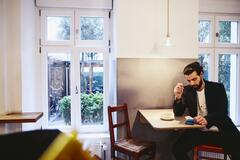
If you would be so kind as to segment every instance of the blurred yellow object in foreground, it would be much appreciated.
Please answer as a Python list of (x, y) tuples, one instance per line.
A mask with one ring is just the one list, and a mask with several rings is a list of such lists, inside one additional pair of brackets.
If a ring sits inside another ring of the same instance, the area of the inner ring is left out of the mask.
[(82, 145), (77, 139), (77, 133), (78, 132), (74, 131), (70, 134), (70, 136), (65, 135), (64, 133), (60, 133), (56, 138), (45, 151), (39, 159), (40, 160), (96, 160), (96, 159), (90, 156), (90, 152), (86, 150), (83, 150), (83, 146)]

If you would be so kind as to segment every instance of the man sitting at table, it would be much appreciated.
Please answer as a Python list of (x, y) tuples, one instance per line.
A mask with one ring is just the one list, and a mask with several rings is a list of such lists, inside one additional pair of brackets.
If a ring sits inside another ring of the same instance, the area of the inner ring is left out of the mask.
[[(239, 150), (240, 146), (240, 134), (238, 130), (232, 121), (228, 116), (228, 108), (226, 92), (224, 88), (223, 84), (214, 82), (207, 81), (203, 79), (203, 69), (198, 62), (193, 62), (185, 67), (183, 71), (185, 78), (188, 82), (190, 84), (184, 87), (182, 83), (178, 83), (174, 88), (174, 92), (175, 98), (174, 102), (173, 109), (175, 116), (180, 116), (184, 114), (186, 109), (191, 117), (193, 117), (196, 124), (204, 125), (205, 127), (202, 129), (195, 129), (185, 130), (174, 145), (173, 148), (173, 153), (176, 159), (177, 160), (190, 160), (186, 153), (189, 151), (195, 146), (203, 144), (215, 144), (220, 146), (224, 148), (225, 152), (232, 154), (232, 160), (240, 160), (240, 154)], [(218, 132), (212, 130), (213, 125), (218, 128)]]

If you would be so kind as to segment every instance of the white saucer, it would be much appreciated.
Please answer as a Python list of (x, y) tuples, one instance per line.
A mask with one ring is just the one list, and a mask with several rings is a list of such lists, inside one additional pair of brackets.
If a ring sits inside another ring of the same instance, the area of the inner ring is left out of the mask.
[(173, 114), (167, 113), (163, 114), (162, 114), (160, 118), (161, 120), (170, 121), (174, 120), (174, 118)]

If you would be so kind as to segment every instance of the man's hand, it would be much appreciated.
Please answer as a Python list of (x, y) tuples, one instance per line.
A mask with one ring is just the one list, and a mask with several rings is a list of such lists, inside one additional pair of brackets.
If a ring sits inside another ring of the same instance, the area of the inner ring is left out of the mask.
[(174, 91), (175, 99), (181, 99), (182, 97), (183, 92), (184, 88), (183, 83), (176, 83), (178, 84), (174, 87)]
[(194, 120), (196, 124), (202, 125), (206, 126), (208, 123), (206, 119), (202, 116), (199, 115), (199, 116), (194, 117)]

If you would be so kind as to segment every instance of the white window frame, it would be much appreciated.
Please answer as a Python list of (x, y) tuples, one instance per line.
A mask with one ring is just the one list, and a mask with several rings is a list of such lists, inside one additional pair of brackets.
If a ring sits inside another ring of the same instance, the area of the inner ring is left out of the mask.
[[(103, 87), (104, 85), (103, 92), (104, 96), (103, 107), (103, 125), (81, 125), (81, 110), (77, 110), (73, 111), (78, 114), (79, 116), (74, 117), (76, 118), (75, 123), (76, 121), (76, 128), (83, 133), (86, 132), (105, 132), (109, 129), (106, 128), (108, 127), (107, 120), (107, 112), (106, 105), (107, 107), (109, 103), (110, 105), (109, 98), (109, 57), (108, 50), (104, 49), (98, 49), (100, 48), (94, 49), (91, 48), (87, 51), (98, 52), (103, 53), (104, 58), (103, 59), (104, 72), (103, 75)], [(79, 55), (82, 52), (86, 52), (87, 50), (80, 48), (75, 48), (73, 53), (75, 54), (77, 58), (75, 59), (79, 60)], [(77, 87), (78, 89), (79, 87), (79, 93), (80, 93), (80, 87), (81, 89), (80, 82), (80, 78), (77, 73), (77, 76), (73, 77), (75, 78), (75, 83)], [(80, 70), (79, 62), (75, 61), (75, 68), (79, 70), (79, 74), (80, 72), (79, 68)], [(78, 96), (77, 98), (77, 102), (80, 104), (81, 104), (79, 95), (76, 96)]]
[[(109, 103), (110, 99), (109, 98), (110, 93), (109, 84), (109, 64), (110, 66), (109, 57), (109, 47), (108, 40), (110, 40), (109, 30), (110, 20), (108, 16), (109, 10), (103, 10), (85, 9), (81, 10), (77, 9), (54, 9), (51, 8), (47, 9), (41, 9), (41, 16), (40, 20), (41, 24), (41, 47), (42, 51), (41, 58), (42, 66), (43, 86), (43, 96), (42, 98), (43, 102), (43, 106), (42, 110), (46, 113), (43, 119), (44, 123), (43, 128), (56, 128), (55, 126), (51, 127), (48, 124), (48, 91), (47, 58), (47, 53), (52, 52), (71, 52), (71, 97), (72, 101), (71, 106), (71, 125), (69, 126), (57, 127), (63, 131), (68, 132), (75, 128), (81, 133), (92, 132), (107, 132), (108, 123), (107, 122), (107, 111), (106, 107)], [(103, 125), (81, 125), (81, 113), (80, 104), (81, 106), (80, 97), (80, 78), (79, 74), (73, 74), (76, 73), (80, 73), (79, 53), (84, 52), (89, 52), (87, 51), (95, 52), (99, 52), (103, 53), (104, 57), (104, 69), (103, 84), (104, 88), (103, 95), (104, 93), (103, 112)], [(75, 36), (78, 22), (76, 21), (80, 15), (99, 17), (104, 17), (104, 40), (100, 42), (98, 41), (87, 41), (89, 42), (78, 41)], [(46, 17), (50, 15), (51, 16), (71, 16), (72, 20), (73, 20), (71, 24), (70, 41), (46, 41)], [(79, 95), (75, 93), (75, 87), (77, 87), (79, 91)]]
[[(231, 96), (231, 100), (229, 101), (233, 101), (235, 102), (235, 106), (231, 107), (229, 112), (230, 116), (233, 120), (236, 125), (240, 125), (240, 94), (240, 88), (239, 90), (240, 84), (240, 32), (240, 15), (222, 14), (221, 14), (200, 13), (199, 20), (207, 20), (212, 22), (211, 35), (212, 38), (209, 44), (203, 43), (199, 43), (199, 54), (208, 53), (210, 54), (210, 62), (209, 66), (210, 72), (209, 80), (218, 82), (218, 58), (219, 54), (225, 54), (229, 53), (238, 55), (237, 56), (236, 63), (237, 68), (236, 73), (236, 81), (230, 82), (231, 83), (235, 83), (235, 87), (234, 88), (233, 87), (231, 92), (236, 95), (235, 97)], [(216, 37), (216, 33), (218, 30), (218, 21), (224, 21), (222, 20), (234, 21), (238, 21), (238, 42), (237, 44), (225, 43), (219, 43), (218, 41), (218, 37)]]
[(211, 48), (199, 48), (199, 55), (206, 54), (206, 53), (209, 54), (209, 62), (208, 66), (209, 68), (208, 77), (210, 81), (213, 81), (214, 79), (214, 63), (215, 59), (214, 54), (214, 50)]
[(103, 40), (81, 40), (80, 37), (81, 32), (79, 31), (81, 30), (79, 25), (80, 23), (80, 17), (86, 16), (87, 17), (104, 17), (102, 18), (107, 19), (108, 15), (109, 12), (95, 11), (91, 10), (87, 10), (87, 12), (84, 10), (78, 10), (76, 13), (75, 19), (76, 25), (75, 23), (76, 34), (75, 38), (76, 46), (83, 47), (87, 47), (87, 48), (91, 47), (95, 47), (104, 48), (106, 47), (107, 41), (109, 40), (108, 36), (109, 37), (107, 32), (105, 32), (105, 30), (109, 30), (108, 27), (109, 25), (107, 21), (104, 21), (104, 31)]
[[(60, 52), (66, 52), (73, 53), (73, 49), (70, 47), (62, 47), (64, 46), (59, 47), (49, 46), (45, 46), (47, 47), (42, 47), (41, 61), (42, 65), (43, 89), (42, 98), (43, 104), (42, 109), (45, 115), (43, 118), (43, 127), (46, 128), (50, 128), (52, 129), (57, 127), (55, 126), (51, 126), (47, 125), (49, 124), (48, 118), (49, 116), (48, 107), (49, 107), (48, 104), (48, 70), (47, 53), (51, 52), (55, 53)], [(63, 131), (67, 131), (73, 129), (74, 124), (74, 122), (71, 118), (71, 125), (69, 126), (62, 126), (57, 128), (61, 130)], [(73, 72), (71, 72), (71, 84), (73, 84), (74, 83)], [(71, 88), (71, 99), (73, 96), (74, 91), (72, 87)], [(72, 64), (71, 67), (71, 71), (74, 69)], [(73, 58), (71, 54), (71, 63)], [(72, 113), (72, 108), (71, 110), (71, 115)], [(71, 105), (72, 107), (72, 104)]]
[[(69, 46), (74, 44), (74, 12), (73, 10), (65, 9), (61, 10), (57, 9), (42, 9), (41, 12), (41, 30), (42, 28), (41, 35), (41, 44), (44, 45), (62, 45)], [(50, 16), (69, 16), (71, 18), (70, 29), (70, 40), (66, 40), (52, 41), (47, 40), (47, 17)]]
[[(240, 124), (239, 120), (240, 116), (238, 110), (239, 112), (240, 107), (238, 107), (239, 105), (238, 100), (239, 102), (239, 98), (236, 97), (239, 97), (239, 91), (238, 87), (240, 82), (239, 81), (239, 71), (240, 71), (239, 67), (239, 62), (238, 62), (240, 54), (240, 50), (236, 49), (228, 49), (224, 48), (226, 49), (216, 49), (215, 57), (216, 61), (215, 68), (216, 73), (215, 76), (215, 81), (219, 82), (218, 81), (218, 59), (220, 54), (232, 54), (236, 55), (236, 61), (234, 62), (236, 67), (236, 72), (232, 71), (237, 74), (233, 76), (235, 77), (231, 77), (230, 82), (231, 86), (230, 87), (231, 93), (232, 97), (231, 95), (229, 102), (230, 100), (230, 105), (232, 104), (232, 105), (229, 111), (229, 115), (233, 120), (236, 124)], [(231, 103), (233, 102), (233, 104)]]
[(215, 21), (215, 33), (219, 32), (219, 28), (218, 23), (220, 21), (237, 21), (238, 23), (238, 27), (237, 31), (238, 33), (237, 38), (238, 36), (237, 42), (236, 44), (230, 43), (224, 43), (218, 42), (218, 37), (215, 36), (215, 41), (216, 47), (232, 47), (230, 48), (235, 47), (240, 48), (240, 37), (239, 39), (240, 33), (240, 17), (234, 16), (216, 16)]
[(83, 9), (90, 8), (101, 9), (105, 9), (109, 10), (112, 9), (113, 5), (113, 1), (111, 0), (90, 0), (92, 1), (86, 0), (52, 0), (35, 0), (36, 2), (36, 6), (41, 7), (45, 7), (50, 8), (54, 7), (61, 8), (79, 8)]
[(202, 21), (200, 20), (205, 21), (203, 20), (208, 21), (210, 21), (210, 43), (199, 43), (199, 46), (202, 47), (213, 47), (214, 45), (214, 43), (215, 37), (213, 33), (215, 32), (214, 29), (215, 31), (214, 20), (214, 16), (210, 15), (200, 15), (199, 17), (199, 21)]

